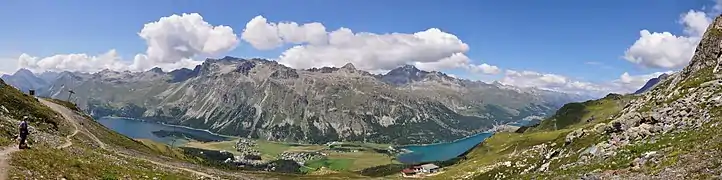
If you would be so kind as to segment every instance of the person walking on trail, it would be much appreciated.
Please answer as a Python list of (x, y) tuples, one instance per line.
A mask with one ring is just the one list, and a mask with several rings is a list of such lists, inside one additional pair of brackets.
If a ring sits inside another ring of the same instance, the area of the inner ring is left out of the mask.
[(27, 123), (28, 118), (29, 117), (25, 116), (19, 125), (19, 143), (18, 148), (21, 149), (26, 148), (27, 146), (26, 141), (29, 134), (28, 125), (28, 121)]

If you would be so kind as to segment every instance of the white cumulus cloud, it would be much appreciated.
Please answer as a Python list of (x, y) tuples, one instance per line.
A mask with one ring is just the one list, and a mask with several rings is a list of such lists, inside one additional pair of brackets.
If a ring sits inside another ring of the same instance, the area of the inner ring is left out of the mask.
[(506, 70), (504, 76), (499, 82), (503, 84), (516, 86), (519, 87), (534, 87), (542, 89), (551, 90), (562, 92), (593, 95), (598, 96), (602, 96), (608, 93), (622, 93), (622, 94), (634, 92), (643, 86), (648, 80), (659, 76), (664, 73), (670, 74), (674, 71), (658, 72), (640, 75), (631, 75), (627, 72), (623, 73), (618, 79), (604, 82), (590, 82), (573, 79), (562, 75), (546, 73), (542, 73), (533, 71), (522, 71)]
[(320, 23), (309, 23), (301, 25), (295, 22), (281, 22), (277, 23), (269, 22), (264, 16), (256, 16), (247, 23), (244, 30), (241, 35), (242, 39), (250, 44), (257, 49), (264, 50), (273, 49), (281, 46), (286, 43), (301, 44), (305, 43), (316, 44), (328, 44), (328, 37), (325, 26)]
[[(135, 59), (135, 64), (147, 64), (138, 61), (151, 61), (150, 65), (179, 63), (185, 59), (189, 59), (197, 55), (214, 55), (227, 52), (235, 48), (238, 43), (238, 39), (231, 28), (227, 26), (212, 26), (203, 19), (201, 15), (196, 13), (188, 14), (185, 13), (181, 15), (172, 15), (167, 17), (163, 17), (158, 21), (145, 24), (143, 29), (137, 34), (146, 41), (148, 47), (145, 57)], [(134, 68), (139, 70), (152, 68), (152, 66), (139, 66)]]
[(472, 72), (480, 72), (486, 74), (497, 74), (501, 72), (501, 69), (498, 67), (484, 63), (480, 65), (472, 65), (468, 66)]
[(497, 74), (501, 71), (499, 67), (490, 65), (485, 63), (478, 65), (472, 64), (471, 60), (467, 56), (462, 53), (455, 53), (449, 57), (441, 59), (437, 61), (429, 62), (415, 62), (412, 64), (420, 69), (428, 71), (436, 71), (448, 69), (452, 69), (459, 68), (463, 69), (468, 70), (474, 73), (493, 74)]
[(18, 60), (18, 64), (20, 67), (35, 71), (70, 71), (91, 72), (95, 72), (107, 69), (119, 71), (128, 70), (129, 66), (124, 62), (120, 58), (115, 50), (111, 50), (103, 54), (95, 56), (84, 54), (60, 54), (42, 58), (36, 57), (26, 54), (21, 54)]
[(411, 34), (397, 33), (380, 34), (365, 32), (355, 32), (347, 28), (341, 28), (328, 32), (323, 24), (315, 22), (300, 25), (295, 22), (284, 22), (274, 23), (261, 16), (257, 16), (248, 22), (240, 37), (257, 49), (264, 50), (277, 48), (287, 44), (295, 45), (284, 51), (279, 58), (280, 63), (296, 68), (307, 68), (325, 66), (341, 66), (349, 62), (353, 63), (357, 68), (374, 72), (388, 70), (407, 64), (417, 65), (420, 69), (437, 71), (457, 68), (490, 74), (501, 72), (498, 67), (485, 64), (475, 65), (465, 54), (470, 48), (456, 36), (436, 28), (432, 28)]
[(21, 55), (18, 59), (18, 65), (22, 68), (26, 68), (35, 71), (65, 71), (97, 72), (104, 69), (141, 71), (156, 67), (160, 67), (165, 69), (190, 68), (200, 63), (200, 61), (195, 61), (191, 58), (201, 55), (216, 55), (227, 52), (235, 48), (239, 41), (231, 28), (227, 26), (214, 26), (204, 21), (201, 15), (195, 13), (185, 14), (173, 15), (161, 18), (157, 21), (145, 24), (138, 34), (147, 43), (147, 49), (145, 53), (136, 55), (131, 62), (122, 60), (115, 50), (111, 50), (107, 53), (95, 56), (86, 54), (60, 54), (48, 57), (39, 58), (26, 54)]
[(624, 59), (633, 63), (646, 67), (668, 69), (675, 69), (683, 67), (688, 64), (702, 36), (706, 30), (707, 26), (711, 23), (712, 19), (709, 14), (699, 11), (691, 10), (680, 16), (679, 23), (684, 26), (683, 35), (675, 35), (669, 32), (651, 32), (645, 29), (640, 31), (640, 38), (630, 47), (625, 51)]
[(561, 87), (569, 83), (569, 79), (561, 75), (553, 74), (548, 74), (531, 71), (524, 71), (506, 70), (505, 76), (499, 81), (504, 84), (517, 86), (522, 87), (537, 87), (542, 88), (553, 89)]

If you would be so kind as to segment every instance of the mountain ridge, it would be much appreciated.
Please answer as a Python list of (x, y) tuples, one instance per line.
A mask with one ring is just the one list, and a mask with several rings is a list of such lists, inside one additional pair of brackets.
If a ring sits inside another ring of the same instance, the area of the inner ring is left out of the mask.
[(227, 56), (220, 59), (208, 59), (193, 69), (179, 69), (168, 72), (156, 68), (143, 72), (118, 72), (107, 70), (92, 74), (86, 73), (63, 73), (43, 95), (64, 99), (68, 97), (67, 91), (71, 89), (76, 93), (72, 97), (81, 107), (97, 117), (109, 115), (148, 119), (168, 123), (206, 129), (219, 133), (272, 140), (320, 143), (337, 140), (378, 142), (402, 144), (423, 143), (461, 138), (489, 128), (493, 125), (531, 116), (544, 116), (565, 103), (584, 99), (584, 97), (548, 91), (512, 91), (479, 81), (460, 80), (439, 72), (422, 71), (410, 65), (399, 67), (383, 75), (375, 75), (355, 68), (351, 63), (340, 68), (328, 67), (305, 69), (294, 69), (270, 60), (260, 59), (244, 59)]
[(34, 73), (26, 69), (22, 68), (17, 71), (11, 75), (4, 75), (0, 76), (1, 79), (5, 80), (6, 83), (17, 88), (25, 93), (29, 90), (37, 90), (45, 87), (50, 83), (45, 80), (36, 76)]
[(632, 93), (633, 94), (638, 94), (646, 92), (651, 89), (655, 86), (661, 81), (662, 81), (668, 77), (669, 77), (669, 75), (665, 73), (664, 73), (656, 77), (652, 78), (647, 81), (641, 88)]

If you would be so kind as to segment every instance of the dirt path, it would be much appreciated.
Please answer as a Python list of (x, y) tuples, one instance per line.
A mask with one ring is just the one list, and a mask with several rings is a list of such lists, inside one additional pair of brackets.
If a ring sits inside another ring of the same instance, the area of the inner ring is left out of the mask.
[[(59, 113), (75, 127), (74, 133), (69, 136), (67, 136), (68, 142), (61, 146), (61, 149), (72, 145), (70, 138), (79, 132), (80, 132), (81, 128), (78, 124), (81, 121), (80, 118), (84, 118), (71, 110), (67, 108), (57, 104), (47, 101), (48, 100), (39, 99), (42, 103)], [(208, 178), (215, 178), (215, 177), (206, 173), (187, 168), (176, 166), (171, 165), (147, 159), (128, 155), (118, 152), (117, 154), (124, 157), (129, 158), (137, 159), (146, 161), (156, 165), (163, 166), (163, 167), (176, 169), (192, 173), (201, 176)], [(83, 128), (82, 129), (85, 133), (102, 148), (108, 150), (115, 151), (106, 147), (108, 146), (98, 138), (92, 133)]]
[(61, 149), (66, 148), (72, 145), (73, 143), (72, 144), (72, 140), (71, 138), (76, 135), (79, 131), (78, 127), (73, 123), (73, 124), (75, 127), (75, 129), (73, 133), (72, 134), (65, 137), (66, 141), (65, 143), (57, 147), (57, 149)]
[(7, 173), (10, 167), (9, 163), (10, 155), (10, 154), (19, 150), (16, 144), (12, 144), (3, 148), (0, 152), (0, 180), (4, 180), (7, 179)]
[[(9, 162), (10, 158), (10, 154), (11, 154), (20, 150), (16, 144), (12, 142), (12, 144), (2, 148), (2, 150), (0, 150), (0, 180), (4, 180), (7, 179), (8, 174), (7, 173), (10, 167)], [(66, 148), (72, 145), (73, 144), (71, 138), (76, 135), (79, 131), (79, 130), (75, 123), (72, 124), (75, 126), (75, 130), (72, 134), (65, 137), (66, 141), (65, 143), (55, 148), (59, 149)]]

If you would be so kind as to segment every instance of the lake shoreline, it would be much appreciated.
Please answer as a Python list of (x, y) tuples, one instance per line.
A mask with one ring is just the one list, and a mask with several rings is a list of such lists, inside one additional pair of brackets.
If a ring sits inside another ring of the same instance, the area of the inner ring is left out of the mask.
[[(186, 133), (215, 141), (234, 141), (241, 139), (263, 140), (227, 135), (211, 132), (210, 130), (165, 123), (156, 121), (151, 121), (138, 118), (134, 118), (111, 116), (106, 116), (98, 119), (105, 126), (109, 127), (115, 131), (133, 138), (144, 139), (148, 139), (166, 144), (177, 143), (176, 140), (186, 139), (191, 136), (183, 138), (176, 138), (168, 136), (158, 136), (157, 131), (180, 131), (177, 133)], [(455, 158), (472, 148), (482, 143), (487, 139), (495, 134), (499, 129), (494, 127), (471, 135), (448, 142), (424, 144), (389, 145), (384, 147), (376, 146), (380, 149), (394, 150), (398, 161), (406, 164), (420, 162), (442, 161)], [(308, 145), (329, 145), (327, 144), (313, 144), (290, 142), (264, 140), (272, 143), (307, 146)], [(352, 143), (367, 144), (364, 142), (342, 142), (341, 143)], [(508, 124), (517, 123), (517, 122), (506, 123)], [(379, 144), (371, 143), (377, 145)]]
[[(404, 147), (417, 146), (429, 146), (442, 144), (453, 143), (467, 139), (479, 135), (487, 133), (490, 133), (492, 136), (496, 133), (497, 129), (495, 128), (490, 128), (490, 129), (482, 131), (466, 136), (462, 138), (456, 139), (452, 141), (448, 142), (444, 142), (425, 144), (409, 144), (393, 146), (394, 148), (399, 149), (403, 149)], [(515, 121), (507, 123), (502, 125), (510, 126), (523, 127), (530, 125), (528, 124), (523, 124), (520, 122), (530, 122), (534, 123), (534, 121), (532, 120), (518, 120), (520, 121)]]
[[(216, 141), (232, 141), (237, 139), (237, 137), (228, 136), (210, 132), (206, 130), (192, 128), (180, 126), (172, 126), (167, 124), (159, 123), (135, 118), (119, 117), (107, 116), (105, 117), (97, 118), (95, 121), (108, 128), (116, 132), (134, 139), (145, 139), (169, 145), (176, 145), (180, 143), (192, 141), (195, 140), (192, 137)], [(158, 135), (157, 131), (164, 131), (173, 133), (184, 134), (185, 137), (161, 136)]]
[[(483, 143), (489, 138), (493, 136), (497, 133), (503, 131), (503, 126), (513, 126), (521, 128), (539, 122), (522, 119), (495, 126), (487, 130), (449, 142), (426, 144), (395, 146), (394, 148), (401, 150), (403, 153), (398, 154), (397, 157), (399, 161), (405, 164), (413, 164), (425, 162), (431, 162), (444, 161), (462, 156), (466, 152)], [(463, 148), (463, 151), (459, 150)]]
[(111, 116), (105, 116), (99, 118), (108, 118), (115, 119), (120, 118), (144, 122), (157, 124), (167, 126), (181, 128), (192, 130), (194, 130), (203, 131), (213, 135), (236, 139), (240, 138), (244, 138), (243, 137), (228, 135), (216, 133), (211, 131), (207, 129), (202, 129), (185, 126), (172, 124), (166, 123), (160, 123), (156, 121), (150, 121), (142, 119), (136, 118), (127, 117)]
[[(217, 142), (204, 142), (210, 144), (223, 142), (227, 145), (231, 142), (237, 143), (238, 139), (246, 139), (267, 141), (267, 144), (276, 144), (288, 146), (321, 146), (326, 147), (330, 144), (313, 144), (290, 142), (264, 140), (225, 135), (212, 132), (206, 129), (201, 129), (135, 118), (107, 116), (96, 119), (98, 122), (115, 131), (135, 139), (147, 139), (169, 145), (179, 145), (183, 146), (193, 140), (188, 138), (195, 136), (205, 139), (209, 139)], [(450, 160), (461, 156), (475, 147), (481, 144), (501, 130), (495, 126), (495, 127), (461, 138), (448, 142), (425, 144), (409, 144), (403, 145), (381, 144), (361, 142), (356, 141), (348, 142), (341, 141), (337, 143), (345, 144), (348, 143), (353, 144), (370, 145), (364, 147), (390, 152), (389, 156), (394, 156), (397, 162), (404, 164), (414, 164), (426, 162), (436, 162)], [(172, 136), (159, 136), (155, 131), (175, 131), (180, 134), (187, 133), (191, 136), (176, 137)], [(511, 124), (516, 122), (506, 123)]]
[[(203, 131), (213, 135), (220, 136), (228, 138), (239, 139), (243, 138), (246, 139), (252, 139), (254, 138), (249, 138), (237, 136), (216, 133), (206, 129), (195, 128), (186, 126), (166, 123), (155, 121), (150, 121), (138, 118), (127, 117), (113, 116), (105, 116), (99, 118), (109, 118), (113, 119), (120, 118), (144, 122), (157, 124), (167, 126), (187, 129), (194, 130)], [(453, 143), (467, 139), (479, 135), (487, 133), (492, 133), (490, 134), (494, 135), (493, 128), (473, 134), (451, 141), (447, 142), (443, 142), (424, 144), (410, 144), (398, 145), (388, 144), (392, 147), (400, 150), (406, 147), (415, 146), (430, 146), (442, 144)], [(313, 144), (294, 142), (272, 141), (271, 142), (283, 143), (285, 144), (308, 145), (323, 145), (326, 143)], [(359, 143), (354, 141), (349, 141), (349, 143)], [(262, 140), (260, 139), (253, 139), (256, 140)], [(341, 142), (346, 142), (344, 141), (338, 141)]]

